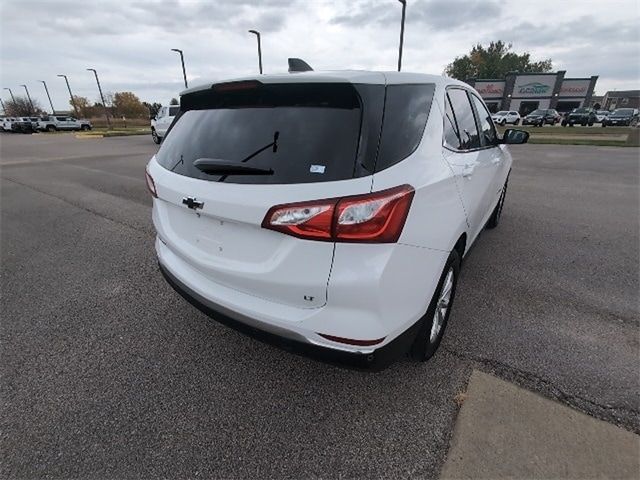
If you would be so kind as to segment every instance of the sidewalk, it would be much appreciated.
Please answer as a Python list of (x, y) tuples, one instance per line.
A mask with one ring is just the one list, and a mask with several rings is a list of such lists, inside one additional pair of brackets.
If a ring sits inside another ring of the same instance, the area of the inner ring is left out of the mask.
[(471, 376), (465, 400), (458, 417), (447, 459), (441, 474), (441, 479), (492, 479), (515, 478), (575, 479), (600, 478), (640, 479), (640, 437), (630, 432), (594, 418), (484, 373), (475, 370)]

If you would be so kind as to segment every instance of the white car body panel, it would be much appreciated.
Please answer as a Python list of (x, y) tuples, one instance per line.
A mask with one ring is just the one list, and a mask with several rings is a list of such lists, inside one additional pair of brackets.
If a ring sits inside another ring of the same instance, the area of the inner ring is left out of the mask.
[[(152, 158), (147, 169), (155, 184), (158, 196), (153, 203), (153, 218), (157, 233), (156, 249), (160, 263), (181, 283), (196, 293), (208, 305), (242, 322), (282, 336), (337, 350), (359, 353), (372, 352), (373, 348), (333, 342), (322, 337), (318, 333), (353, 339), (385, 339), (376, 348), (386, 345), (419, 320), (426, 312), (449, 254), (460, 237), (466, 235), (466, 252), (484, 226), (498, 202), (512, 163), (507, 147), (503, 145), (466, 152), (452, 152), (443, 146), (443, 106), (446, 85), (455, 85), (473, 91), (468, 85), (448, 78), (421, 74), (364, 72), (310, 72), (306, 74), (260, 76), (259, 80), (266, 83), (341, 82), (388, 84), (432, 83), (436, 86), (430, 112), (421, 142), (413, 153), (400, 162), (373, 175), (333, 182), (275, 185), (236, 184), (204, 181), (172, 173)], [(325, 242), (300, 239), (262, 228), (261, 224), (268, 209), (279, 204), (361, 194), (410, 183), (416, 192), (402, 233), (397, 243), (374, 244)], [(187, 195), (204, 202), (204, 207), (196, 212), (183, 206), (182, 201)]]
[(172, 111), (180, 107), (175, 105), (167, 106), (161, 107), (157, 114), (156, 118), (151, 121), (151, 127), (155, 130), (157, 134), (160, 138), (164, 138), (175, 117), (175, 115), (171, 115)]

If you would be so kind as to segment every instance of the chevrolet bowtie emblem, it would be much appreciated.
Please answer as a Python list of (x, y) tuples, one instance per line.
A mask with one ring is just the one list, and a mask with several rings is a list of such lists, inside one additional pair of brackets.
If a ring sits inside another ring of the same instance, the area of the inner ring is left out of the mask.
[(203, 208), (204, 202), (196, 201), (198, 200), (194, 197), (185, 197), (181, 202), (189, 208), (194, 210), (201, 209)]

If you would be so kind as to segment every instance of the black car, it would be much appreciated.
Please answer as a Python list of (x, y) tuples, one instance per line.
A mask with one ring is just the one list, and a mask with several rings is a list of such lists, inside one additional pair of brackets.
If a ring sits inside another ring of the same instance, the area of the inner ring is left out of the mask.
[(596, 121), (596, 111), (591, 108), (582, 107), (573, 110), (572, 112), (568, 114), (562, 122), (562, 126), (567, 126), (565, 125), (573, 126), (577, 124), (584, 126), (592, 126)]
[(602, 127), (611, 126), (638, 126), (638, 113), (635, 109), (631, 108), (621, 108), (615, 110), (604, 119), (602, 123)]
[(523, 118), (522, 125), (542, 126), (545, 124), (555, 125), (561, 118), (557, 111), (553, 109), (537, 109), (527, 115)]
[(12, 132), (21, 133), (31, 133), (34, 131), (32, 122), (31, 122), (30, 118), (26, 117), (19, 117), (14, 121), (12, 122), (11, 127)]

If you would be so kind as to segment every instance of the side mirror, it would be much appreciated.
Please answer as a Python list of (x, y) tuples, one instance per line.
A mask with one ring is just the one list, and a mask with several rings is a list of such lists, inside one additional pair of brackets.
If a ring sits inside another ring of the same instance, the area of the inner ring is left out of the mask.
[(501, 143), (506, 144), (522, 144), (527, 143), (529, 137), (529, 133), (523, 130), (513, 129), (507, 129), (504, 133)]

